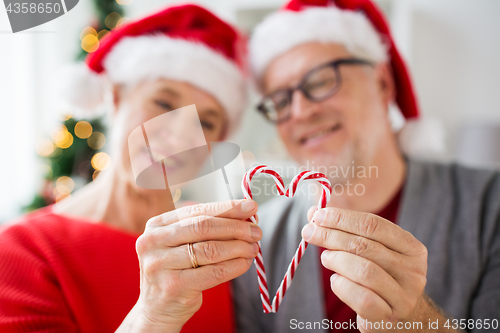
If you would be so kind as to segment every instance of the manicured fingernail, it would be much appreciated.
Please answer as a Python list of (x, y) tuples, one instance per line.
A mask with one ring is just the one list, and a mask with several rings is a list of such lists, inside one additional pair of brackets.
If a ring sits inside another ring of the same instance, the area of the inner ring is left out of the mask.
[(262, 234), (261, 230), (258, 226), (252, 225), (250, 226), (251, 230), (251, 235), (252, 239), (259, 240), (261, 238), (261, 234)]
[(305, 240), (309, 240), (312, 236), (314, 232), (315, 228), (315, 225), (311, 223), (307, 223), (302, 230), (302, 236)]
[(338, 277), (338, 274), (334, 273), (336, 274), (333, 274), (330, 278), (330, 282), (332, 286), (334, 282)]
[(321, 209), (319, 209), (314, 213), (312, 221), (318, 224), (320, 224), (324, 221), (326, 213), (325, 210)]
[(255, 202), (252, 200), (246, 200), (248, 201), (244, 201), (241, 205), (241, 210), (246, 213), (252, 211), (256, 206), (256, 202)]
[(257, 254), (259, 249), (259, 247), (257, 243), (252, 243), (252, 250), (254, 254)]

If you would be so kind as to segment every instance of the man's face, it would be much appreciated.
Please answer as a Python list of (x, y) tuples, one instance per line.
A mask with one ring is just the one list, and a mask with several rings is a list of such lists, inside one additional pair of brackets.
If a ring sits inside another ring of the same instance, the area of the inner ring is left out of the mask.
[[(340, 90), (333, 96), (321, 102), (310, 102), (299, 90), (294, 93), (291, 105), (291, 118), (276, 127), (291, 156), (300, 163), (313, 162), (315, 166), (329, 166), (334, 165), (347, 166), (370, 165), (386, 137), (393, 137), (387, 115), (388, 102), (393, 98), (393, 88), (391, 75), (385, 63), (373, 67), (365, 65), (343, 65), (339, 67), (342, 82)], [(263, 81), (264, 93), (268, 94), (280, 89), (296, 85), (307, 72), (316, 66), (342, 58), (353, 58), (342, 45), (334, 44), (323, 44), (314, 42), (301, 45), (280, 56), (271, 63), (264, 74)]]

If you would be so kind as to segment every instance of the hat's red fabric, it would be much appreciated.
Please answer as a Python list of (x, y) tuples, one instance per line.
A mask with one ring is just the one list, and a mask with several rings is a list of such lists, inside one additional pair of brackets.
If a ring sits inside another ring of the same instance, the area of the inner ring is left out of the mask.
[(283, 10), (300, 11), (312, 6), (336, 6), (337, 8), (363, 12), (371, 22), (375, 28), (384, 38), (389, 44), (389, 51), (390, 63), (394, 78), (396, 87), (396, 101), (405, 118), (419, 118), (419, 111), (415, 93), (410, 78), (408, 69), (396, 47), (389, 29), (389, 26), (381, 10), (370, 0), (292, 0), (282, 8)]
[(144, 35), (166, 35), (172, 38), (179, 38), (194, 42), (199, 42), (222, 54), (231, 60), (241, 68), (243, 68), (243, 41), (242, 36), (232, 27), (204, 8), (194, 5), (181, 5), (183, 6), (170, 7), (160, 12), (137, 21), (126, 24), (114, 30), (103, 38), (99, 48), (95, 52), (88, 55), (86, 61), (88, 67), (97, 73), (101, 73), (104, 69), (103, 62), (106, 56), (119, 41), (125, 37), (132, 37)]

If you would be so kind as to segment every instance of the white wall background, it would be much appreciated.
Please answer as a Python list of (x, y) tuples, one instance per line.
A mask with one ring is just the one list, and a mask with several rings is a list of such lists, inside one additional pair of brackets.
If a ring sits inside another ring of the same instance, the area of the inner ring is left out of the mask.
[[(444, 158), (453, 158), (456, 144), (460, 136), (462, 126), (474, 123), (500, 124), (500, 64), (497, 57), (500, 52), (500, 0), (379, 0), (388, 14), (397, 43), (408, 62), (414, 78), (422, 112), (426, 116), (436, 117), (443, 122), (447, 131), (447, 151)], [(46, 135), (57, 119), (50, 96), (50, 86), (54, 71), (62, 64), (71, 61), (78, 52), (80, 31), (91, 22), (91, 0), (80, 0), (79, 4), (65, 15), (44, 25), (16, 34), (11, 34), (6, 11), (0, 5), (0, 130), (0, 222), (19, 214), (19, 206), (29, 202), (38, 188), (41, 176), (35, 151), (36, 141)], [(245, 118), (245, 125), (237, 140), (244, 150), (250, 150), (260, 158), (272, 155), (281, 148), (272, 128), (254, 112), (248, 112)], [(277, 0), (205, 0), (196, 2), (213, 10), (230, 22), (246, 24), (243, 20), (248, 12), (279, 7), (285, 1)], [(135, 0), (127, 9), (127, 16), (134, 18), (175, 2), (162, 0)], [(255, 130), (259, 130), (259, 138), (254, 138)]]
[(447, 157), (453, 157), (459, 140), (463, 126), (484, 123), (500, 124), (500, 64), (498, 55), (500, 51), (500, 0), (398, 0), (394, 2), (393, 29), (412, 70), (423, 115), (439, 118), (444, 123), (447, 134)]

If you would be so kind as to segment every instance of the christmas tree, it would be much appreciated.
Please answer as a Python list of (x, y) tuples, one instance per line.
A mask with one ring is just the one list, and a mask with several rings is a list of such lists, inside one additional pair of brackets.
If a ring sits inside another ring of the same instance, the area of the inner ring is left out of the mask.
[[(25, 211), (35, 210), (58, 201), (68, 196), (77, 189), (95, 179), (99, 172), (109, 166), (110, 158), (107, 153), (100, 151), (106, 143), (105, 129), (103, 118), (85, 119), (76, 119), (70, 115), (66, 115), (62, 123), (52, 130), (49, 138), (44, 138), (38, 141), (36, 150), (38, 155), (44, 159), (42, 166), (44, 170), (44, 180), (42, 188), (29, 205), (24, 207)], [(99, 48), (101, 39), (111, 30), (119, 26), (125, 22), (123, 5), (131, 4), (131, 0), (94, 0), (95, 18), (95, 23), (83, 29), (80, 35), (80, 50), (76, 58), (81, 61), (85, 58), (88, 53), (94, 52)]]

